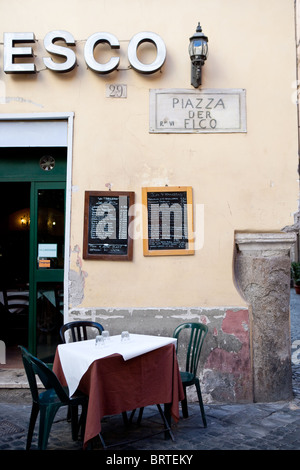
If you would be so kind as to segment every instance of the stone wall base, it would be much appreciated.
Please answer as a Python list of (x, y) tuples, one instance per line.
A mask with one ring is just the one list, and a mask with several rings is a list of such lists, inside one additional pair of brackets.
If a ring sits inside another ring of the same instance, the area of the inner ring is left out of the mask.
[[(173, 332), (178, 325), (184, 322), (201, 322), (208, 325), (209, 332), (205, 340), (198, 369), (200, 378), (204, 403), (224, 403), (253, 402), (251, 382), (252, 384), (250, 353), (249, 326), (249, 314), (246, 308), (216, 307), (214, 308), (198, 308), (156, 309), (152, 308), (136, 309), (75, 309), (70, 312), (70, 320), (76, 320), (89, 319), (101, 323), (105, 329), (109, 330), (112, 335), (119, 334), (124, 330), (134, 333), (149, 334), (165, 336), (172, 336)], [(184, 360), (186, 352), (183, 348), (178, 351), (180, 367), (184, 370)], [(197, 400), (194, 386), (188, 389), (189, 400)]]

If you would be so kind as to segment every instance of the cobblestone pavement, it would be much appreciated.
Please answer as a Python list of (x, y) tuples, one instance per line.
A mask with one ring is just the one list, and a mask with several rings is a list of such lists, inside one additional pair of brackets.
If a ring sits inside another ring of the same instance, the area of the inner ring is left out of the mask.
[[(72, 441), (71, 436), (70, 424), (66, 419), (66, 409), (61, 409), (57, 415), (51, 430), (48, 446), (48, 450), (65, 450), (78, 451), (75, 455), (97, 454), (101, 459), (119, 455), (119, 451), (126, 451), (126, 455), (135, 455), (134, 452), (143, 450), (160, 453), (164, 456), (173, 454), (184, 455), (202, 450), (212, 451), (233, 450), (300, 450), (300, 297), (291, 293), (291, 327), (293, 382), (294, 396), (292, 400), (288, 402), (225, 405), (205, 405), (207, 420), (207, 428), (203, 427), (198, 403), (189, 404), (189, 410), (190, 416), (186, 419), (180, 419), (179, 423), (171, 425), (175, 440), (165, 439), (164, 433), (157, 434), (149, 437), (150, 433), (162, 430), (162, 423), (156, 407), (146, 407), (141, 426), (134, 424), (126, 430), (123, 425), (122, 416), (106, 417), (102, 424), (104, 438), (107, 445), (116, 444), (110, 451), (104, 451), (99, 439), (95, 440), (92, 450), (103, 452), (82, 452), (82, 441)], [(0, 450), (24, 450), (31, 406), (31, 398), (24, 389), (16, 393), (9, 392), (6, 396), (0, 394)], [(32, 450), (36, 449), (37, 443), (37, 425), (32, 443)], [(119, 444), (125, 440), (141, 439), (124, 445)]]

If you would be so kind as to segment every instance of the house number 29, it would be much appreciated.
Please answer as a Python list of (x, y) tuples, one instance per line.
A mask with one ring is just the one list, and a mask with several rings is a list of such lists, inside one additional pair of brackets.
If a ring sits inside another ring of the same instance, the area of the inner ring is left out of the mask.
[(127, 98), (127, 85), (123, 84), (106, 84), (106, 97), (113, 98)]

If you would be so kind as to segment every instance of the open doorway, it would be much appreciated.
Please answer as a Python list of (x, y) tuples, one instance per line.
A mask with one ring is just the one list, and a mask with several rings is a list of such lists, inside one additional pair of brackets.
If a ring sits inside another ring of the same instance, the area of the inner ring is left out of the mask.
[(1, 208), (0, 233), (0, 340), (4, 341), (6, 350), (6, 363), (2, 368), (17, 368), (22, 367), (19, 345), (27, 347), (33, 354), (48, 363), (52, 363), (59, 338), (59, 331), (64, 319), (64, 262), (65, 238), (66, 148), (17, 148), (1, 149), (0, 168), (0, 200)]
[[(4, 304), (0, 301), (0, 343), (1, 348), (0, 367), (16, 367), (12, 361), (11, 342), (28, 346), (29, 351), (49, 363), (57, 346), (58, 324), (63, 324), (67, 311), (67, 300), (68, 270), (64, 269), (68, 259), (69, 245), (65, 242), (70, 236), (70, 213), (72, 159), (73, 113), (62, 113), (0, 114), (0, 203), (1, 207), (0, 236), (0, 287), (11, 285), (10, 289), (22, 293), (29, 291), (29, 308), (23, 322), (6, 322)], [(16, 212), (21, 209), (22, 214), (17, 214), (17, 219), (22, 225), (22, 231), (9, 229), (7, 216), (9, 210)], [(3, 341), (8, 337), (8, 352), (5, 365), (2, 360)], [(10, 204), (15, 200), (19, 206), (11, 209)], [(16, 326), (22, 324), (24, 331), (17, 332)], [(5, 296), (3, 291), (2, 297), (5, 303)], [(29, 207), (29, 212), (22, 210)], [(22, 304), (28, 302), (26, 298)]]
[(29, 250), (30, 218), (30, 182), (0, 183), (1, 218), (0, 219), (0, 284), (1, 320), (0, 326), (1, 338), (6, 343), (6, 363), (5, 367), (10, 368), (18, 367), (20, 360), (19, 352), (17, 347), (19, 343), (28, 347), (29, 305)]

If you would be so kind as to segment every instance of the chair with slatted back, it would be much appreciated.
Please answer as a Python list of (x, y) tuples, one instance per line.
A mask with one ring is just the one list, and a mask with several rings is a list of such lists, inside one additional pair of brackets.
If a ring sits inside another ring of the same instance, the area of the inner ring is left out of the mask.
[(17, 343), (24, 341), (28, 334), (29, 305), (29, 292), (17, 291), (12, 292), (8, 290), (3, 290), (3, 301), (5, 316), (5, 327), (7, 338), (6, 337), (8, 344), (12, 341)]
[(187, 340), (187, 350), (185, 364), (185, 371), (181, 371), (180, 373), (185, 395), (185, 399), (181, 402), (183, 417), (188, 418), (188, 408), (187, 403), (186, 388), (191, 385), (195, 385), (197, 391), (198, 399), (204, 427), (207, 427), (206, 417), (203, 404), (199, 379), (196, 375), (201, 352), (201, 351), (205, 337), (208, 331), (208, 327), (206, 325), (199, 323), (182, 323), (174, 330), (173, 337), (177, 339), (177, 351), (178, 353), (179, 338), (179, 334), (183, 332), (184, 330), (189, 329), (189, 337)]
[(89, 329), (91, 331), (93, 336), (95, 336), (95, 329), (97, 334), (101, 334), (104, 329), (102, 325), (99, 323), (91, 321), (74, 321), (64, 324), (60, 329), (60, 336), (63, 343), (66, 343), (66, 337), (65, 333), (69, 330), (71, 336), (70, 341), (74, 342), (86, 340), (90, 337), (88, 333)]
[(13, 314), (28, 314), (29, 302), (29, 293), (27, 292), (12, 292), (4, 290), (3, 293), (4, 305), (9, 312)]

